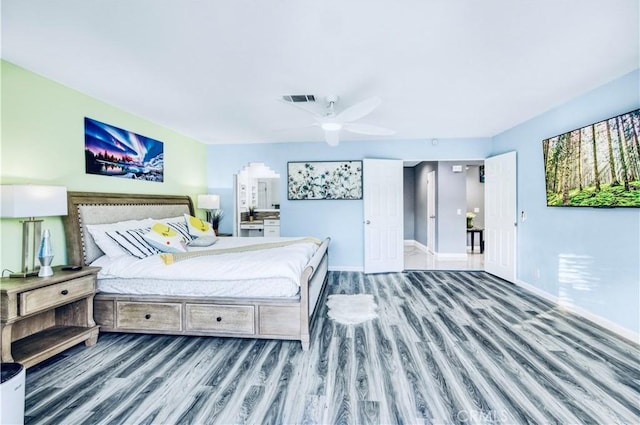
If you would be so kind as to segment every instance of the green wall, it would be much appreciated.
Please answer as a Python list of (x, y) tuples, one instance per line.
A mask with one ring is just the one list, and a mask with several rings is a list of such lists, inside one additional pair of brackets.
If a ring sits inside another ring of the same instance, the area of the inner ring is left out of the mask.
[[(194, 139), (182, 135), (9, 63), (1, 61), (1, 104), (0, 177), (2, 184), (49, 184), (66, 186), (68, 191), (83, 191), (158, 194), (186, 194), (192, 196), (206, 192), (206, 146)], [(89, 117), (164, 142), (165, 171), (163, 183), (140, 181), (119, 178), (85, 174), (84, 143), (84, 117)], [(19, 270), (20, 264), (21, 226), (18, 219), (1, 219), (0, 224), (1, 237), (0, 264), (2, 269)], [(53, 264), (66, 264), (65, 244), (61, 217), (44, 218), (43, 228), (51, 229), (55, 256)]]

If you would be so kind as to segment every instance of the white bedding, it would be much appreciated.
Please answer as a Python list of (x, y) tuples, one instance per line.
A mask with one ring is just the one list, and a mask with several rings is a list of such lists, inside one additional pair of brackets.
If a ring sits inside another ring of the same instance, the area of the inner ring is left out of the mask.
[[(106, 256), (101, 257), (91, 264), (102, 268), (98, 275), (98, 288), (99, 292), (143, 295), (205, 296), (230, 297), (295, 297), (299, 291), (299, 280), (303, 269), (318, 247), (314, 242), (304, 242), (282, 247), (253, 251), (202, 256), (188, 259), (166, 266), (158, 255), (140, 259), (127, 255), (111, 259)], [(234, 238), (222, 237), (211, 247), (201, 248), (189, 248), (189, 251), (204, 250), (217, 250), (266, 243), (277, 240), (273, 238)], [(298, 240), (303, 238), (278, 238), (279, 241)]]

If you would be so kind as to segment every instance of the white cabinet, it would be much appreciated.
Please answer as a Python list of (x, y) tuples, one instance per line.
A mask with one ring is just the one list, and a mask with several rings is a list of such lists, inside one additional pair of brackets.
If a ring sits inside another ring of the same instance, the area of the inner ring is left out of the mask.
[(240, 224), (240, 235), (238, 236), (245, 237), (260, 237), (264, 235), (263, 228), (264, 228), (263, 224), (253, 223), (255, 224), (249, 224), (244, 222)]
[(279, 237), (280, 235), (280, 224), (279, 220), (271, 219), (265, 219), (264, 222), (264, 237)]
[(264, 219), (266, 220), (255, 222), (240, 222), (240, 231), (239, 236), (244, 237), (280, 237), (280, 223), (279, 219)]

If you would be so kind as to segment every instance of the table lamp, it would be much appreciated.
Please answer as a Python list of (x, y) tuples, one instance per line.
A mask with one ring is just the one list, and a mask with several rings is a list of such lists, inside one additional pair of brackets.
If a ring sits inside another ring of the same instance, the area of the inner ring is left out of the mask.
[(220, 208), (220, 199), (219, 195), (214, 195), (208, 194), (206, 195), (198, 195), (197, 202), (197, 208), (206, 210), (206, 218), (208, 222), (211, 222), (212, 211)]
[[(35, 254), (38, 248), (41, 235), (41, 227), (42, 219), (35, 219), (39, 217), (59, 216), (67, 215), (67, 204), (66, 187), (58, 186), (32, 185), (2, 185), (0, 195), (0, 218), (26, 218), (22, 222), (22, 264), (19, 272), (11, 274), (10, 277), (25, 277), (37, 275), (40, 267), (35, 265)], [(46, 230), (45, 259), (46, 265), (49, 266), (53, 255), (48, 238), (49, 234)], [(45, 273), (53, 273), (49, 267)]]

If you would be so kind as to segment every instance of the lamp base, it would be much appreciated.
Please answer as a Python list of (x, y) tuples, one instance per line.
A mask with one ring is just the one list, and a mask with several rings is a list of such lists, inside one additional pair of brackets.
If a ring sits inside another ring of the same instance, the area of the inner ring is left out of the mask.
[[(43, 220), (39, 219), (34, 219), (33, 217), (22, 221), (22, 262), (20, 272), (10, 274), (9, 278), (25, 278), (38, 275), (39, 269), (35, 263), (35, 256), (37, 245), (36, 246), (37, 240), (40, 236), (41, 224)], [(30, 237), (30, 228), (33, 228), (33, 233)]]
[(33, 271), (32, 271), (20, 273), (13, 273), (8, 276), (11, 278), (25, 278), (29, 277), (36, 276), (39, 274), (39, 271), (37, 270)]
[(54, 274), (51, 266), (41, 266), (40, 271), (39, 269), (38, 276), (41, 277), (48, 277), (53, 275)]

